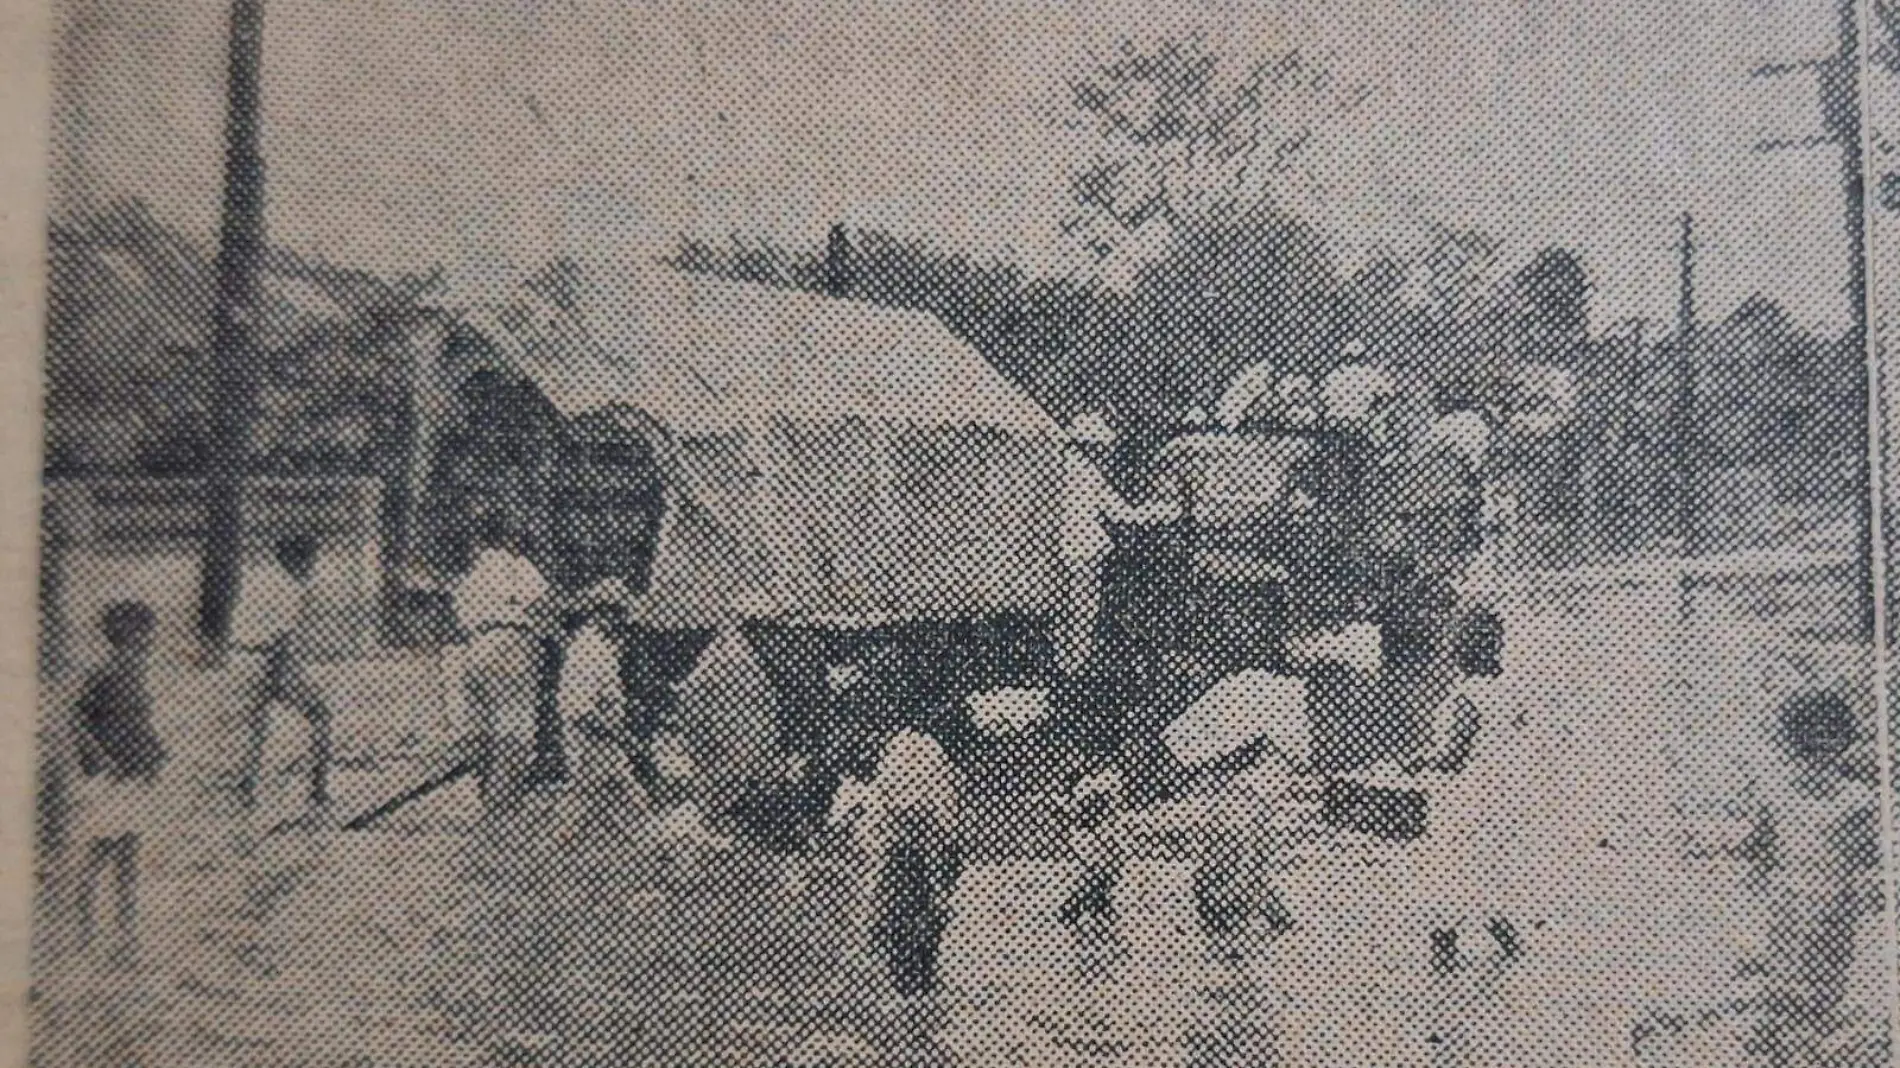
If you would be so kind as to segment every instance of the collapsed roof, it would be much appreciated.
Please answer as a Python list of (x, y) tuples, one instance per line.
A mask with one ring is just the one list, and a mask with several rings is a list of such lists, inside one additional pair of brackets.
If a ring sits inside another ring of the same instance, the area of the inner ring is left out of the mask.
[(540, 390), (566, 419), (605, 414), (649, 441), (662, 469), (668, 505), (648, 590), (631, 607), (635, 618), (657, 627), (703, 626), (766, 617), (860, 625), (896, 620), (1047, 612), (1056, 595), (1055, 537), (1061, 494), (1060, 428), (1048, 414), (935, 317), (799, 292), (694, 276), (655, 267), (557, 294), (532, 293), (500, 312), (467, 315), (463, 323)]

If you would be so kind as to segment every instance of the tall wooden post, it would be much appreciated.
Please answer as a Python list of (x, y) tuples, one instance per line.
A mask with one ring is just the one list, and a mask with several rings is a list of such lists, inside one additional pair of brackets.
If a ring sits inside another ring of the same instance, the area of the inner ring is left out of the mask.
[(1620, 391), (1622, 410), (1619, 414), (1621, 432), (1618, 464), (1621, 475), (1616, 492), (1621, 547), (1627, 548), (1640, 539), (1640, 517), (1648, 511), (1643, 503), (1646, 470), (1636, 431), (1638, 408), (1643, 399), (1646, 372), (1644, 342), (1645, 322), (1639, 319), (1633, 325), (1628, 345), (1627, 360), (1620, 369), (1623, 380)]
[(407, 386), (395, 414), (394, 446), (389, 452), (381, 478), (379, 632), (385, 646), (412, 647), (419, 639), (404, 608), (410, 572), (418, 557), (423, 534), (421, 510), (431, 475), (436, 433), (445, 411), (439, 362), (449, 334), (443, 323), (432, 318), (402, 330)]
[[(1859, 26), (1855, 0), (1838, 0), (1837, 11), (1840, 51), (1837, 62), (1822, 68), (1822, 109), (1828, 130), (1841, 144), (1845, 226), (1849, 243), (1849, 270), (1847, 292), (1850, 308), (1849, 350), (1867, 360), (1870, 316), (1866, 258), (1867, 219), (1863, 145)], [(1871, 454), (1882, 446), (1868, 401), (1873, 397), (1870, 374), (1861, 380), (1867, 390), (1857, 406), (1865, 432), (1853, 453), (1853, 490), (1857, 504), (1855, 528), (1855, 560), (1861, 636), (1868, 641), (1876, 639), (1872, 527), (1879, 518), (1873, 507), (1875, 493)]]
[(1680, 257), (1680, 285), (1676, 347), (1677, 365), (1677, 391), (1674, 416), (1678, 477), (1678, 528), (1684, 557), (1697, 555), (1701, 549), (1701, 509), (1700, 492), (1702, 436), (1698, 421), (1698, 339), (1693, 285), (1694, 253), (1692, 217), (1686, 212), (1681, 218)]
[(239, 587), (242, 545), (242, 492), (248, 457), (253, 375), (258, 354), (256, 334), (264, 237), (264, 174), (259, 142), (263, 0), (232, 0), (229, 43), (224, 189), (213, 328), (213, 365), (212, 454), (205, 499), (206, 521), (200, 577), (199, 630), (211, 658), (221, 656)]
[(1776, 76), (1807, 70), (1817, 74), (1825, 137), (1762, 141), (1757, 152), (1837, 143), (1841, 150), (1844, 221), (1849, 244), (1848, 296), (1851, 328), (1844, 342), (1868, 367), (1857, 406), (1864, 432), (1853, 454), (1852, 488), (1855, 498), (1855, 576), (1861, 595), (1857, 622), (1863, 637), (1870, 641), (1877, 636), (1873, 525), (1881, 519), (1874, 501), (1884, 492), (1874, 481), (1874, 454), (1886, 447), (1871, 403), (1877, 395), (1879, 371), (1868, 350), (1870, 312), (1867, 267), (1867, 231), (1863, 110), (1860, 6), (1857, 0), (1836, 0), (1839, 49), (1835, 55), (1822, 59), (1764, 65), (1754, 72), (1756, 76)]

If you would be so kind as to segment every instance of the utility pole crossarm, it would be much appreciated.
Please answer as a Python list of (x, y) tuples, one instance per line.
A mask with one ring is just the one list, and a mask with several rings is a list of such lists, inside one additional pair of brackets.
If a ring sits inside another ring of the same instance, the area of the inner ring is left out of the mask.
[(1758, 152), (1769, 152), (1791, 150), (1805, 150), (1824, 146), (1841, 144), (1841, 137), (1837, 134), (1813, 135), (1797, 138), (1779, 138), (1765, 139), (1756, 143), (1752, 150)]
[(1840, 57), (1832, 56), (1811, 59), (1781, 62), (1765, 62), (1759, 65), (1750, 72), (1751, 77), (1775, 77), (1807, 72), (1825, 68), (1838, 64)]

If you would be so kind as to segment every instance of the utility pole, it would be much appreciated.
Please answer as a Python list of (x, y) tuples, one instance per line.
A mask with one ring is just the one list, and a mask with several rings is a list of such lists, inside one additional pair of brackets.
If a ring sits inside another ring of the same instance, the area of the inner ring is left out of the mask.
[(1644, 379), (1643, 321), (1638, 319), (1628, 323), (1628, 338), (1619, 338), (1613, 343), (1621, 358), (1608, 360), (1603, 370), (1604, 392), (1615, 407), (1610, 419), (1613, 435), (1613, 443), (1609, 455), (1614, 465), (1614, 477), (1608, 481), (1613, 513), (1607, 517), (1615, 526), (1616, 546), (1626, 550), (1634, 539), (1634, 524), (1641, 510), (1637, 505), (1641, 458), (1638, 454), (1636, 429)]
[[(1758, 152), (1836, 144), (1841, 148), (1844, 218), (1849, 244), (1848, 298), (1851, 324), (1845, 342), (1850, 351), (1866, 359), (1870, 313), (1866, 266), (1867, 244), (1866, 191), (1863, 148), (1860, 31), (1856, 0), (1837, 0), (1838, 52), (1822, 59), (1763, 65), (1754, 72), (1759, 78), (1811, 70), (1817, 77), (1824, 133), (1818, 136), (1764, 141), (1755, 146)], [(1862, 448), (1853, 450), (1853, 486), (1858, 507), (1855, 524), (1855, 576), (1863, 596), (1859, 597), (1861, 636), (1872, 641), (1876, 632), (1872, 526), (1878, 517), (1874, 515), (1871, 452), (1880, 444), (1869, 411), (1870, 390), (1855, 407), (1865, 418)]]
[(213, 332), (213, 391), (211, 461), (205, 488), (206, 525), (202, 550), (198, 624), (207, 654), (215, 663), (222, 655), (240, 582), (243, 524), (242, 495), (249, 450), (253, 375), (258, 352), (256, 331), (264, 237), (263, 200), (264, 173), (259, 141), (263, 0), (232, 0), (229, 34), (225, 171)]
[(1677, 359), (1674, 421), (1678, 474), (1678, 529), (1683, 557), (1696, 556), (1701, 550), (1700, 491), (1701, 429), (1697, 422), (1699, 385), (1698, 346), (1694, 290), (1694, 252), (1693, 219), (1685, 212), (1680, 219), (1680, 275), (1676, 354)]

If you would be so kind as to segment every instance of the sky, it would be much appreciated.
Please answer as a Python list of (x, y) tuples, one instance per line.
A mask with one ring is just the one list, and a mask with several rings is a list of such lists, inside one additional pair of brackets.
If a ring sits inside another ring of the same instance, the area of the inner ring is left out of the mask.
[[(1348, 270), (1377, 250), (1413, 250), (1432, 226), (1475, 227), (1501, 240), (1507, 268), (1556, 243), (1578, 250), (1594, 281), (1593, 328), (1608, 331), (1637, 316), (1665, 325), (1675, 316), (1677, 216), (1695, 214), (1701, 310), (1711, 319), (1762, 292), (1806, 324), (1837, 331), (1848, 321), (1838, 153), (1829, 148), (1759, 154), (1756, 141), (1820, 131), (1812, 78), (1751, 79), (1762, 60), (1819, 57), (1831, 50), (1831, 4), (1813, 0), (1688, 0), (1659, 4), (1553, 0), (1289, 0), (1249, 3), (1232, 0), (908, 0), (898, 3), (785, 0), (771, 4), (610, 0), (266, 0), (264, 140), (271, 239), (340, 264), (388, 272), (443, 266), (455, 297), (484, 300), (554, 254), (606, 271), (667, 253), (681, 235), (720, 240), (730, 233), (816, 247), (833, 221), (929, 238), (944, 248), (1057, 274), (1075, 265), (1057, 226), (1067, 211), (1066, 176), (1092, 146), (1071, 128), (1067, 85), (1121, 44), (1195, 34), (1234, 67), (1295, 47), (1371, 93), (1358, 109), (1329, 123), (1306, 152), (1322, 192), (1302, 203)], [(54, 212), (130, 195), (209, 243), (218, 205), (226, 6), (214, 0), (61, 0), (54, 119)]]

